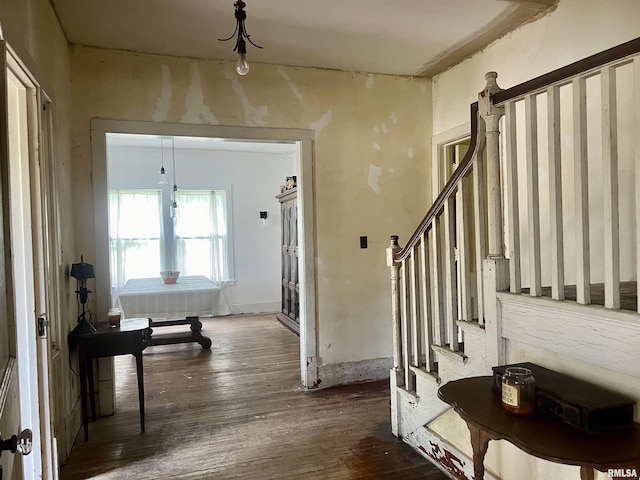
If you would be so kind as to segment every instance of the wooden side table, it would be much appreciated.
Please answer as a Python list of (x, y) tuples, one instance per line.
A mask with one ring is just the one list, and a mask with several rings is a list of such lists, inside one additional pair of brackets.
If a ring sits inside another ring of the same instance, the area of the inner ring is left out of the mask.
[(533, 456), (558, 463), (580, 466), (580, 480), (594, 480), (594, 470), (605, 471), (609, 469), (634, 469), (640, 474), (640, 424), (635, 423), (628, 427), (597, 433), (585, 433), (571, 426), (543, 414), (517, 415), (509, 413), (502, 407), (500, 394), (492, 389), (493, 376), (468, 378), (450, 382), (441, 387), (438, 392), (438, 398), (453, 406), (454, 410), (465, 420), (470, 431), (473, 451), (474, 479), (479, 480), (484, 478), (484, 459), (490, 440), (506, 440)]
[(78, 350), (78, 357), (81, 392), (81, 401), (85, 441), (88, 441), (87, 381), (89, 386), (89, 392), (93, 421), (96, 421), (96, 414), (93, 375), (93, 359), (129, 354), (133, 355), (136, 359), (141, 432), (145, 432), (144, 417), (145, 412), (144, 401), (144, 389), (142, 352), (146, 346), (145, 341), (149, 334), (149, 320), (145, 318), (133, 318), (131, 319), (123, 319), (119, 327), (110, 327), (108, 323), (99, 323), (95, 325), (97, 331), (85, 334), (69, 334), (69, 340), (76, 343)]

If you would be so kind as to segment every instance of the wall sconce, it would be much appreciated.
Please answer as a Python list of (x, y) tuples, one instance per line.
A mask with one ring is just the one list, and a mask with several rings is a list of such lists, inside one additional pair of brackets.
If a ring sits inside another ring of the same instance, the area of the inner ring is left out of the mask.
[(76, 293), (80, 303), (82, 304), (82, 311), (78, 318), (78, 323), (71, 333), (72, 334), (84, 334), (94, 332), (97, 330), (93, 327), (86, 317), (86, 304), (88, 300), (88, 294), (92, 292), (87, 289), (87, 280), (95, 277), (93, 265), (84, 262), (82, 254), (81, 256), (81, 262), (73, 264), (72, 265), (70, 276), (77, 280), (77, 288)]
[(250, 40), (250, 36), (247, 32), (245, 27), (246, 13), (244, 10), (246, 4), (243, 0), (238, 0), (234, 3), (235, 9), (236, 27), (233, 33), (230, 37), (223, 39), (217, 39), (220, 41), (227, 41), (233, 38), (237, 34), (237, 40), (233, 51), (237, 51), (240, 57), (236, 65), (236, 70), (238, 74), (243, 76), (248, 74), (250, 68), (248, 63), (246, 60), (246, 46), (245, 39), (254, 46), (261, 49), (263, 48)]
[(260, 211), (259, 214), (259, 218), (262, 219), (263, 223), (263, 227), (267, 225), (267, 220), (268, 214), (267, 216), (267, 211)]

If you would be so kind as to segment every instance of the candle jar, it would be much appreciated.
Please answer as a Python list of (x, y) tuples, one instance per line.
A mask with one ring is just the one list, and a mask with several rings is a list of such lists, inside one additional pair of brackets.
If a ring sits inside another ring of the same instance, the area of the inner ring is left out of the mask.
[(508, 367), (502, 377), (502, 405), (509, 412), (517, 414), (532, 414), (535, 410), (535, 379), (532, 374), (531, 370), (521, 367)]
[(120, 326), (121, 318), (121, 309), (119, 308), (113, 308), (109, 310), (108, 315), (108, 319), (110, 327), (118, 327)]

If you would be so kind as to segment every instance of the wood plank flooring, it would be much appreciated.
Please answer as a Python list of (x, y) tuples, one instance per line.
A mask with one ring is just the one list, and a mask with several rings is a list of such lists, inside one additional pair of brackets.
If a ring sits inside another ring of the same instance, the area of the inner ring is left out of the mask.
[(448, 478), (408, 446), (390, 434), (390, 391), (386, 381), (306, 392), (300, 385), (298, 337), (278, 322), (274, 315), (223, 317), (203, 320), (203, 333), (213, 340), (211, 351), (202, 350), (198, 344), (157, 346), (146, 349), (144, 355), (146, 415), (146, 433), (140, 433), (134, 358), (129, 356), (116, 358), (116, 414), (89, 424), (89, 442), (78, 437), (68, 464), (61, 469), (61, 480), (224, 479), (267, 480), (294, 479), (370, 479), (421, 479), (442, 480)]

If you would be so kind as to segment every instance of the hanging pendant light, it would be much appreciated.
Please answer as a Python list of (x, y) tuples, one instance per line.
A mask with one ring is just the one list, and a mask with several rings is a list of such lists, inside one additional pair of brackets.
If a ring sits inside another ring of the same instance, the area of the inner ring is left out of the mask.
[(175, 152), (175, 148), (174, 137), (171, 138), (172, 150), (173, 176), (173, 183), (171, 199), (172, 200), (170, 214), (173, 219), (177, 219), (179, 215), (179, 207), (177, 201), (177, 194), (178, 188), (176, 182)]
[(245, 27), (246, 13), (244, 10), (246, 4), (243, 0), (238, 0), (234, 3), (235, 9), (236, 27), (233, 33), (230, 37), (223, 39), (217, 39), (220, 41), (227, 41), (233, 38), (237, 34), (237, 40), (233, 51), (237, 51), (239, 58), (236, 64), (236, 72), (240, 75), (244, 76), (248, 73), (250, 68), (248, 63), (246, 60), (246, 44), (245, 39), (254, 46), (261, 49), (264, 48), (251, 41), (250, 36), (247, 32)]
[(161, 185), (167, 184), (165, 168), (164, 167), (164, 140), (165, 139), (161, 138), (161, 168), (159, 174), (159, 182), (157, 182)]

